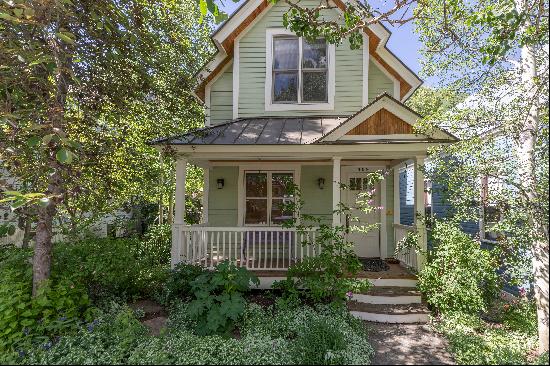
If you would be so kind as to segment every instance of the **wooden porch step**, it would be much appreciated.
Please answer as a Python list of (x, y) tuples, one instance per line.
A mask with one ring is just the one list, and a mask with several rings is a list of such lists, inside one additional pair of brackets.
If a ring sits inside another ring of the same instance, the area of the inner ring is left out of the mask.
[(375, 296), (397, 297), (400, 296), (419, 296), (421, 295), (420, 291), (415, 288), (409, 287), (384, 286), (373, 286), (365, 293), (367, 294)]
[(375, 286), (364, 293), (354, 294), (353, 299), (358, 302), (369, 304), (417, 304), (421, 303), (421, 293), (416, 288), (412, 287), (381, 286)]
[(422, 303), (418, 304), (368, 304), (356, 301), (348, 301), (348, 309), (350, 310), (351, 314), (360, 319), (369, 321), (385, 323), (426, 323), (429, 319), (430, 312), (426, 305)]

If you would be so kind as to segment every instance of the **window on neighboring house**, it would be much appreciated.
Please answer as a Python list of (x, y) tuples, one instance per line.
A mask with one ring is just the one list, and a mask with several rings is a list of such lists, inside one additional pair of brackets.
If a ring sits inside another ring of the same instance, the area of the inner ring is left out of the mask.
[(294, 198), (288, 194), (289, 186), (293, 181), (293, 173), (287, 172), (245, 172), (245, 192), (246, 196), (245, 213), (245, 225), (280, 225), (286, 220), (292, 218), (292, 212), (284, 212), (284, 205)]
[(507, 204), (504, 202), (500, 202), (497, 197), (501, 187), (500, 182), (495, 179), (491, 179), (488, 177), (482, 177), (481, 182), (481, 190), (482, 216), (480, 222), (480, 227), (481, 239), (491, 241), (497, 241), (502, 235), (502, 233), (495, 230), (495, 226), (500, 222), (502, 214), (507, 208)]
[(284, 35), (284, 36), (273, 36), (272, 85), (272, 104), (328, 103), (328, 57), (327, 44), (324, 39), (319, 39), (311, 43), (300, 37)]
[(424, 200), (425, 214), (427, 218), (431, 217), (433, 212), (432, 207), (432, 183), (430, 180), (426, 179), (424, 181)]

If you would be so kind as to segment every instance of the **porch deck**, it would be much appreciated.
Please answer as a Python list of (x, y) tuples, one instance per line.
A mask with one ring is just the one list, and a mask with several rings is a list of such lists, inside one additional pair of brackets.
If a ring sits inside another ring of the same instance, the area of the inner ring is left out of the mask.
[[(416, 280), (417, 276), (408, 269), (401, 264), (397, 264), (389, 263), (389, 270), (385, 271), (376, 272), (364, 271), (360, 271), (357, 277), (375, 280), (380, 279), (391, 279)], [(286, 277), (288, 270), (251, 270), (255, 275), (259, 277)]]

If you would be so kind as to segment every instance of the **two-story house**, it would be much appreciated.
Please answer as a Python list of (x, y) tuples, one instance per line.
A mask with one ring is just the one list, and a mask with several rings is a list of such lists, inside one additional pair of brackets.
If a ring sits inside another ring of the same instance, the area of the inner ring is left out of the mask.
[[(180, 136), (158, 140), (157, 146), (169, 144), (178, 152), (175, 215), (173, 231), (172, 265), (186, 260), (210, 267), (226, 258), (254, 270), (283, 271), (305, 255), (314, 255), (314, 249), (301, 246), (296, 233), (279, 225), (285, 218), (280, 203), (287, 198), (280, 182), (290, 178), (301, 188), (304, 213), (315, 215), (335, 225), (345, 225), (347, 220), (335, 211), (341, 202), (353, 207), (358, 193), (367, 188), (364, 178), (368, 172), (383, 169), (391, 171), (376, 189), (375, 204), (383, 208), (371, 214), (358, 214), (365, 224), (377, 223), (379, 228), (366, 234), (349, 234), (359, 257), (393, 258), (396, 242), (415, 226), (419, 233), (420, 247), (426, 249), (426, 234), (421, 222), (415, 218), (408, 226), (400, 223), (399, 169), (405, 165), (413, 166), (414, 192), (411, 199), (415, 212), (424, 213), (424, 178), (418, 167), (422, 165), (430, 147), (456, 141), (452, 135), (438, 129), (431, 136), (415, 134), (413, 128), (420, 115), (403, 104), (423, 82), (385, 46), (391, 33), (382, 24), (374, 24), (364, 31), (362, 49), (352, 50), (347, 41), (340, 45), (329, 44), (323, 38), (311, 43), (282, 27), (282, 18), (288, 7), (283, 0), (274, 5), (265, 0), (248, 0), (211, 36), (218, 52), (200, 74), (196, 95), (206, 106), (206, 128)], [(204, 223), (190, 227), (184, 222), (185, 186), (187, 162), (203, 167), (205, 172)], [(408, 266), (421, 267), (424, 259), (409, 252), (398, 257)], [(334, 0), (337, 9), (327, 10), (326, 16), (341, 22), (341, 11), (346, 6), (344, 1)], [(316, 0), (303, 0), (302, 4), (314, 6)], [(351, 189), (342, 191), (340, 183), (345, 183)]]

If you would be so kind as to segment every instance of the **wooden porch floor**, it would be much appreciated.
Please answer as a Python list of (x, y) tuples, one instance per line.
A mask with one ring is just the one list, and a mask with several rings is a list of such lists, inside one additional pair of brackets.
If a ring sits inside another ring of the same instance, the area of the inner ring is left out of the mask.
[[(388, 263), (389, 267), (390, 267), (388, 271), (374, 272), (362, 271), (358, 273), (358, 278), (379, 279), (405, 279), (416, 280), (417, 276), (403, 266), (399, 264), (392, 264)], [(286, 277), (287, 273), (287, 270), (255, 270), (249, 268), (256, 276), (261, 277)]]

